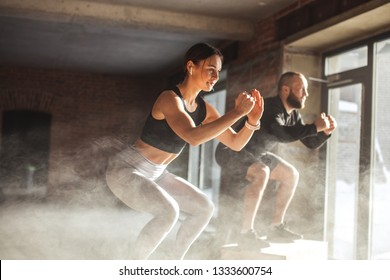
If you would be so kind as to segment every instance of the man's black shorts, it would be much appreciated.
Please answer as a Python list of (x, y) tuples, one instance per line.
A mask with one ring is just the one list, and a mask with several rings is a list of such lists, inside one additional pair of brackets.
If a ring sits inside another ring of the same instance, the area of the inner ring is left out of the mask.
[(229, 174), (239, 177), (243, 179), (246, 177), (247, 171), (250, 165), (254, 163), (259, 162), (264, 164), (269, 167), (271, 172), (283, 159), (276, 155), (270, 152), (266, 152), (262, 153), (259, 157), (255, 157), (252, 153), (244, 149), (238, 152), (232, 150), (223, 145), (219, 144), (216, 150), (215, 157), (217, 162), (221, 167), (229, 170)]

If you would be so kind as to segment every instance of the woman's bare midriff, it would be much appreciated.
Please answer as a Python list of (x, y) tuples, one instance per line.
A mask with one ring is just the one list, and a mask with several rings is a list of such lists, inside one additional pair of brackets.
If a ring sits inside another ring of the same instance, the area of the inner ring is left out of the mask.
[(166, 152), (156, 148), (144, 142), (140, 139), (137, 139), (135, 143), (134, 142), (134, 146), (138, 151), (140, 153), (147, 159), (154, 163), (164, 165), (166, 165), (173, 161), (180, 154), (175, 154)]

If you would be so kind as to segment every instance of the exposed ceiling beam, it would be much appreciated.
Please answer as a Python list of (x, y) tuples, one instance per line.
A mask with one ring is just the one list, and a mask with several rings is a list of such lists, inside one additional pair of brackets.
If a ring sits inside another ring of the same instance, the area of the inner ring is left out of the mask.
[(390, 4), (388, 0), (373, 0), (357, 7), (347, 12), (340, 16), (337, 16), (289, 37), (285, 41), (286, 45), (291, 48), (316, 50), (321, 52), (328, 50), (373, 36), (390, 30)]
[(254, 27), (252, 23), (248, 21), (235, 19), (214, 17), (187, 13), (180, 13), (139, 7), (120, 4), (112, 4), (92, 2), (80, 0), (60, 1), (62, 0), (2, 0), (0, 3), (0, 15), (37, 19), (61, 21), (72, 21), (95, 20), (102, 23), (126, 27), (126, 26), (144, 29), (150, 29), (200, 35), (217, 39), (238, 40), (249, 40), (254, 34)]

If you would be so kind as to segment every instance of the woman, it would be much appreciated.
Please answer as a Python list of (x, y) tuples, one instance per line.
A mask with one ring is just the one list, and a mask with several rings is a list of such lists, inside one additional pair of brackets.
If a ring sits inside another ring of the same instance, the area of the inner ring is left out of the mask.
[[(106, 176), (108, 185), (114, 194), (128, 206), (135, 210), (150, 213), (153, 218), (144, 226), (139, 235), (133, 253), (133, 259), (147, 259), (164, 239), (177, 222), (180, 210), (187, 214), (177, 233), (175, 248), (171, 250), (173, 259), (183, 259), (187, 251), (208, 224), (213, 214), (214, 207), (211, 201), (197, 188), (185, 180), (170, 173), (166, 170), (168, 164), (178, 157), (186, 143), (193, 145), (198, 145), (215, 138), (234, 150), (240, 150), (248, 141), (252, 135), (254, 130), (259, 128), (262, 111), (262, 99), (258, 90), (252, 90), (252, 97), (245, 92), (238, 95), (235, 101), (235, 108), (221, 117), (216, 109), (206, 102), (199, 95), (200, 91), (210, 92), (218, 80), (223, 60), (223, 56), (219, 50), (205, 43), (200, 43), (191, 47), (187, 52), (185, 58), (185, 77), (183, 82), (172, 89), (164, 90), (156, 100), (139, 139), (132, 146), (118, 154), (110, 160)], [(237, 133), (229, 127), (246, 114), (249, 119), (246, 126)]]

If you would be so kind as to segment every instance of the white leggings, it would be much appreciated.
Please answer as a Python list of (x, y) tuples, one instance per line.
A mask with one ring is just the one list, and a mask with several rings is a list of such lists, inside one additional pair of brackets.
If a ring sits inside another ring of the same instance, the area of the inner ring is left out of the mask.
[(175, 225), (178, 219), (180, 211), (187, 214), (177, 233), (175, 248), (170, 249), (171, 254), (170, 259), (183, 259), (190, 246), (198, 237), (208, 224), (213, 214), (214, 206), (210, 199), (196, 187), (185, 180), (168, 172), (165, 165), (158, 165), (151, 162), (144, 158), (134, 147), (130, 147), (119, 153), (110, 160), (107, 170), (106, 177), (108, 185), (114, 194), (129, 207), (135, 210), (150, 213), (153, 217), (144, 227), (141, 231), (137, 239), (136, 245), (132, 253), (134, 259), (147, 259), (156, 249)]

